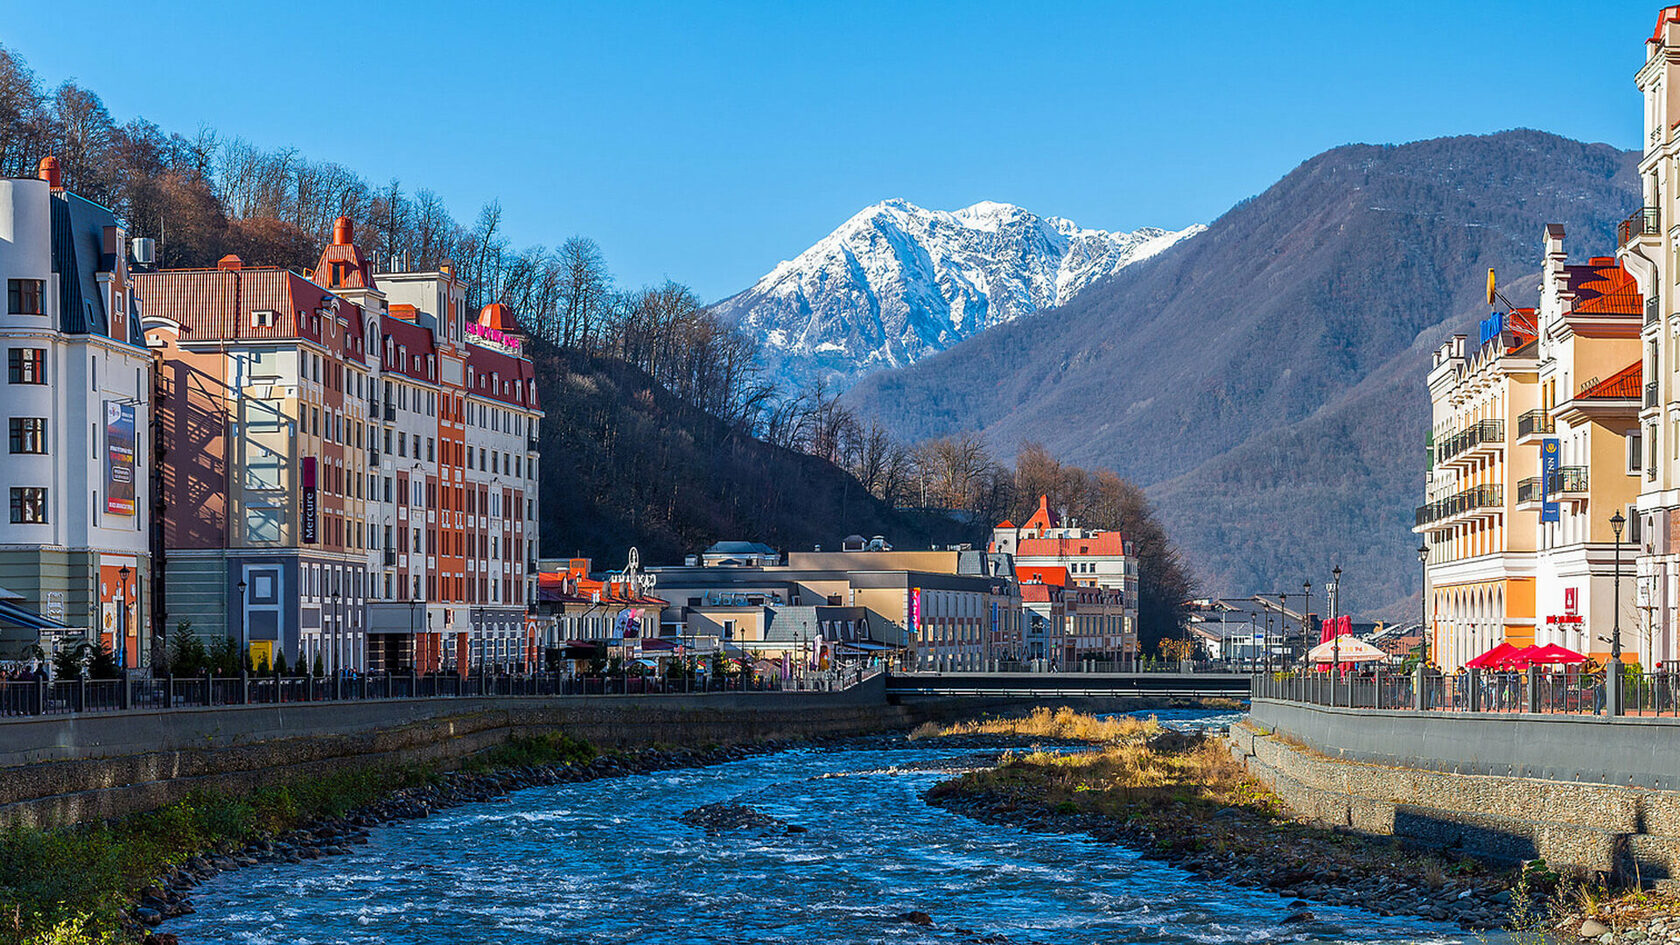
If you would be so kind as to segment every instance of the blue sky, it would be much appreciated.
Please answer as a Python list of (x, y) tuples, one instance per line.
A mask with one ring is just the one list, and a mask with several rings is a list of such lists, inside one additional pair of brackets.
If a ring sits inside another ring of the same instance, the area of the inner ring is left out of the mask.
[(943, 210), (990, 198), (1108, 229), (1205, 223), (1319, 151), (1351, 141), (1388, 142), (1527, 126), (1633, 148), (1642, 112), (1632, 81), (1659, 3), (903, 3), (391, 3), (78, 2), (72, 23), (57, 5), (10, 0), (0, 41), (23, 56), (47, 86), (71, 77), (100, 94), (119, 121), (141, 115), (172, 131), (199, 127), (344, 163), (372, 181), (431, 187), (466, 221), (486, 199), (502, 198), (509, 236), (521, 246), (583, 233), (600, 241), (619, 280), (632, 285), (672, 277), (712, 300), (740, 289), (868, 204), (894, 196)]

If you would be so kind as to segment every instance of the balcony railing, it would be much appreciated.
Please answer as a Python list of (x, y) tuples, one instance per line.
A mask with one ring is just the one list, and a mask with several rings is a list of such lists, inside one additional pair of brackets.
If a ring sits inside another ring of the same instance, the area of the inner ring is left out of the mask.
[(529, 452), (538, 452), (540, 448), (539, 438), (533, 436), (527, 438), (527, 447)]
[(1541, 486), (1542, 478), (1538, 476), (1524, 478), (1517, 484), (1516, 500), (1518, 504), (1542, 501), (1543, 497)]
[(1561, 467), (1561, 468), (1547, 476), (1547, 494), (1552, 495), (1575, 493), (1584, 493), (1588, 491), (1588, 468), (1579, 466)]
[(378, 467), (381, 462), (381, 454), (379, 450), (375, 449), (370, 449), (367, 454), (368, 460), (368, 464), (372, 467)]
[(1458, 433), (1443, 439), (1437, 448), (1437, 461), (1444, 462), (1453, 457), (1479, 445), (1504, 442), (1504, 420), (1484, 420), (1473, 424)]
[(1554, 419), (1546, 414), (1543, 409), (1535, 409), (1521, 414), (1517, 420), (1517, 438), (1521, 439), (1533, 435), (1553, 433), (1555, 426)]
[(1660, 312), (1659, 299), (1654, 295), (1645, 299), (1645, 324), (1648, 325), (1656, 324), (1660, 319)]
[(1481, 485), (1416, 508), (1416, 525), (1423, 526), (1452, 516), (1486, 508), (1500, 508), (1503, 504), (1503, 491), (1500, 485)]
[(394, 422), (396, 418), (396, 409), (394, 403), (386, 402), (383, 408), (383, 419), (388, 422)]
[(1644, 389), (1643, 406), (1646, 408), (1651, 408), (1659, 405), (1659, 390), (1660, 382), (1656, 381), (1652, 381), (1645, 384)]
[(394, 567), (397, 563), (397, 551), (393, 548), (385, 548), (383, 551), (383, 564), (387, 567)]
[(1618, 246), (1624, 246), (1643, 236), (1650, 235), (1654, 236), (1659, 233), (1660, 215), (1657, 207), (1643, 207), (1618, 225)]

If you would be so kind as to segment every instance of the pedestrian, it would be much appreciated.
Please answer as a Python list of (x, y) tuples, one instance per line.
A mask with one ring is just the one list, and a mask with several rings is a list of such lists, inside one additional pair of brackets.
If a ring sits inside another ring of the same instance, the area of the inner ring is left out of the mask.
[(1606, 690), (1605, 685), (1606, 679), (1604, 670), (1595, 663), (1589, 663), (1590, 671), (1585, 678), (1585, 684), (1591, 687), (1593, 702), (1593, 715), (1597, 716), (1603, 714), (1606, 707)]

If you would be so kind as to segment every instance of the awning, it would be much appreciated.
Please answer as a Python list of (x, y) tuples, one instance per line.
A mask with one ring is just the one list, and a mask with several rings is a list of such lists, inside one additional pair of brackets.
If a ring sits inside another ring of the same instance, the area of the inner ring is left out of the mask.
[(1383, 660), (1387, 658), (1387, 654), (1374, 646), (1356, 637), (1349, 635), (1342, 635), (1330, 641), (1322, 642), (1310, 650), (1308, 656), (1309, 661), (1316, 663), (1332, 662), (1338, 660), (1343, 663), (1353, 663)]
[(37, 630), (69, 630), (76, 629), (42, 616), (6, 600), (0, 600), (0, 624), (16, 626)]
[(838, 649), (862, 652), (873, 652), (896, 649), (895, 647), (871, 642), (859, 641), (844, 641), (837, 644)]

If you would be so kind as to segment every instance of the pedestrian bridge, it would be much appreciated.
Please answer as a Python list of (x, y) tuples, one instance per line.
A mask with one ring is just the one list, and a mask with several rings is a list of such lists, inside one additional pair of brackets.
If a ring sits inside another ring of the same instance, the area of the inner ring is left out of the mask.
[(888, 673), (887, 696), (897, 700), (925, 697), (965, 697), (1027, 701), (1094, 698), (1220, 698), (1248, 700), (1251, 677), (1243, 673), (1051, 673), (946, 672), (942, 673)]

